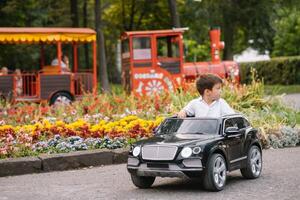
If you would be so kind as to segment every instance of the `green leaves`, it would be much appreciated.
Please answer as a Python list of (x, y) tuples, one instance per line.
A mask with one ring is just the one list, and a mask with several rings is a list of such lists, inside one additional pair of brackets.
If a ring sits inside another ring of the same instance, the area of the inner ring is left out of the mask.
[(300, 53), (300, 46), (299, 48), (300, 40), (300, 14), (296, 8), (293, 8), (289, 9), (282, 9), (279, 11), (280, 19), (276, 20), (274, 24), (276, 29), (276, 34), (274, 38), (274, 49), (272, 53), (273, 56), (292, 56), (299, 55)]

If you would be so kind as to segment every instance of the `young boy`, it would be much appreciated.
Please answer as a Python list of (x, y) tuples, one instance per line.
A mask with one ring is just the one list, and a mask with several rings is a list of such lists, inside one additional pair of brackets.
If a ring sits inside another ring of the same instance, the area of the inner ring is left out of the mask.
[(224, 99), (220, 98), (222, 83), (222, 79), (216, 75), (210, 74), (201, 75), (199, 79), (197, 79), (196, 84), (197, 89), (201, 96), (201, 97), (195, 99), (189, 102), (177, 115), (180, 119), (188, 116), (201, 117), (218, 117), (229, 114), (234, 114), (234, 111), (228, 104)]

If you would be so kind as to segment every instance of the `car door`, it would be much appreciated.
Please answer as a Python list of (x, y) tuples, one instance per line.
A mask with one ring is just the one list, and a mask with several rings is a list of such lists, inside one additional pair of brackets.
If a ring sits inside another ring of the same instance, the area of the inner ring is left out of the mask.
[(224, 127), (223, 131), (225, 131), (227, 127), (236, 127), (240, 130), (237, 134), (229, 135), (225, 137), (225, 144), (227, 148), (227, 155), (232, 169), (233, 168), (239, 168), (240, 162), (242, 160), (246, 158), (243, 158), (243, 151), (242, 151), (245, 135), (245, 128), (244, 121), (242, 117), (233, 117), (235, 118), (231, 118), (224, 120)]

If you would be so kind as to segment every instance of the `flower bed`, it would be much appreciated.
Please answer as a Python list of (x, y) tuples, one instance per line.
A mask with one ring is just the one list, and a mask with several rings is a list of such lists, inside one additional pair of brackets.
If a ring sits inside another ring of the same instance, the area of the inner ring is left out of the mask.
[(162, 121), (162, 117), (155, 120), (144, 120), (130, 115), (116, 121), (111, 121), (99, 120), (98, 123), (91, 124), (83, 119), (81, 119), (69, 124), (59, 120), (57, 121), (52, 118), (52, 122), (46, 119), (43, 120), (32, 125), (24, 125), (18, 126), (4, 125), (0, 126), (0, 158), (18, 156), (34, 155), (38, 153), (66, 152), (78, 150), (83, 150), (97, 148), (107, 148), (111, 149), (118, 148), (125, 146), (132, 141), (142, 138), (151, 136), (154, 128)]
[[(126, 95), (125, 93), (115, 94), (102, 94), (95, 97), (87, 94), (83, 99), (75, 102), (69, 106), (65, 106), (51, 107), (47, 105), (39, 104), (10, 104), (4, 102), (0, 103), (0, 158), (33, 155), (40, 153), (65, 152), (79, 150), (98, 148), (115, 148), (122, 147), (141, 138), (152, 136), (152, 129), (156, 127), (164, 118), (175, 114), (192, 99), (199, 96), (194, 87), (187, 91), (160, 95), (155, 97), (147, 97), (137, 98), (132, 95)], [(271, 146), (276, 147), (293, 146), (299, 143), (300, 133), (297, 120), (299, 113), (285, 106), (281, 103), (280, 98), (271, 97), (267, 98), (264, 97), (264, 86), (262, 82), (258, 81), (254, 81), (249, 85), (232, 86), (225, 83), (222, 96), (235, 110), (246, 115), (254, 127), (259, 128), (261, 140), (265, 147)]]

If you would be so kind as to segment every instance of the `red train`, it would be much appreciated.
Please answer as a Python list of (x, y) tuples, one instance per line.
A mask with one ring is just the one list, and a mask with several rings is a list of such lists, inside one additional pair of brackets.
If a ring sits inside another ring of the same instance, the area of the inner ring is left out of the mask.
[(211, 73), (216, 74), (223, 78), (235, 83), (240, 83), (239, 67), (237, 63), (233, 61), (221, 61), (220, 56), (220, 52), (224, 47), (224, 42), (220, 41), (220, 29), (213, 29), (210, 31), (211, 49), (211, 61), (207, 62), (184, 62), (183, 35), (185, 29), (179, 29), (147, 31), (142, 31), (124, 32), (121, 37), (122, 43), (122, 82), (127, 92), (132, 92), (137, 95), (149, 95), (163, 91), (171, 91), (180, 88), (184, 88), (188, 83), (192, 82), (200, 75), (204, 73)]

